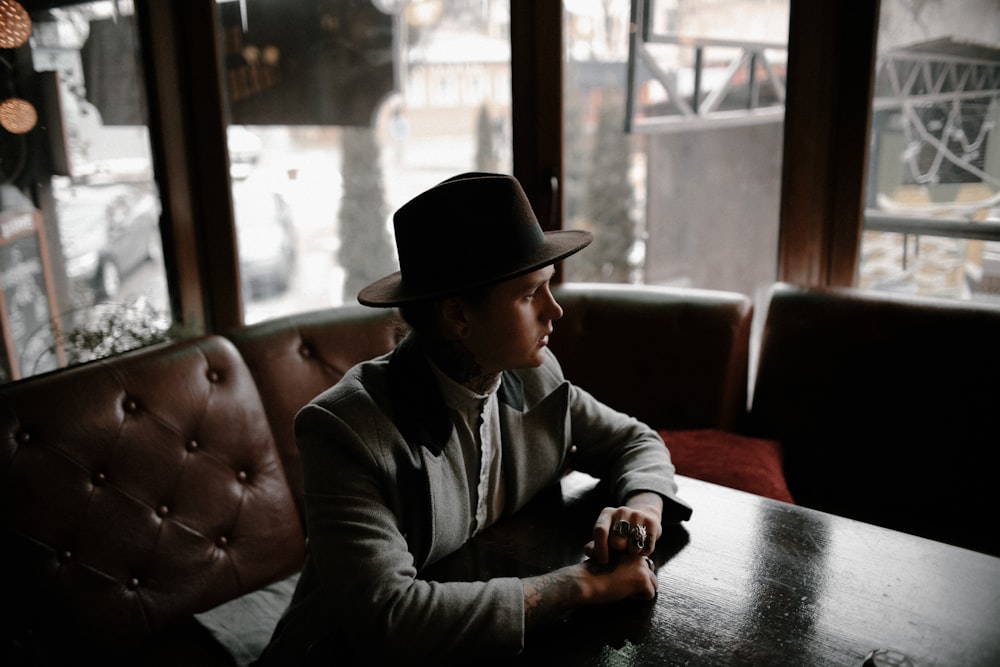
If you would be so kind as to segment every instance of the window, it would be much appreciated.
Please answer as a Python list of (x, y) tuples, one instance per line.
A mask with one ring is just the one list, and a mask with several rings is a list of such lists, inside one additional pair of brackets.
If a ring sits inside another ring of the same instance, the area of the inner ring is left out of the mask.
[(1000, 302), (1000, 140), (996, 133), (1000, 117), (1000, 7), (993, 1), (936, 0), (917, 4), (900, 0), (882, 0), (881, 7), (866, 198), (865, 223), (857, 284), (867, 288), (952, 298)]
[(507, 1), (444, 0), (343, 2), (319, 6), (249, 1), (219, 3), (217, 31), (226, 50), (223, 61), (229, 129), (228, 135), (245, 323), (250, 323), (288, 313), (354, 302), (358, 291), (366, 284), (397, 269), (390, 214), (412, 196), (459, 172), (481, 170), (511, 173), (509, 12)]
[[(26, 99), (41, 121), (26, 135), (0, 129), (0, 267), (4, 381), (73, 363), (64, 342), (77, 323), (112, 322), (134, 293), (146, 332), (220, 331), (273, 316), (353, 301), (358, 286), (395, 268), (390, 213), (406, 199), (456, 172), (479, 169), (518, 173), (545, 226), (594, 228), (602, 242), (566, 261), (562, 279), (627, 281), (752, 291), (778, 277), (802, 284), (861, 284), (917, 291), (892, 276), (929, 262), (933, 239), (966, 232), (961, 256), (967, 293), (985, 299), (996, 267), (994, 206), (960, 224), (937, 215), (910, 218), (902, 229), (874, 206), (897, 188), (913, 187), (935, 155), (906, 141), (900, 114), (874, 107), (862, 267), (857, 266), (868, 109), (869, 50), (875, 11), (871, 4), (820, 0), (563, 0), (340, 0), (324, 3), (229, 0), (212, 2), (114, 1), (39, 0), (31, 3), (34, 29), (26, 46), (0, 49), (7, 67), (0, 76), (0, 118)], [(129, 209), (115, 191), (161, 218), (163, 251), (156, 234), (137, 269), (106, 272), (99, 279), (122, 296), (105, 300), (97, 287), (71, 291), (69, 274), (90, 262), (66, 260), (57, 209), (81, 186), (98, 189), (108, 199), (102, 219), (121, 222)], [(996, 143), (975, 129), (996, 127), (994, 92), (979, 126), (963, 101), (961, 132), (950, 137), (948, 154), (969, 153), (976, 175), (964, 176), (944, 157), (941, 186), (926, 187), (931, 204), (962, 190), (986, 201), (996, 193)], [(75, 46), (85, 87), (66, 88), (67, 75), (42, 58), (52, 23), (60, 41), (86, 25), (88, 46)], [(995, 38), (996, 8), (986, 0), (975, 0), (950, 13), (980, 17), (978, 29)], [(916, 26), (937, 26), (954, 5), (932, 0), (912, 5)], [(101, 58), (91, 20), (111, 24), (117, 59)], [(943, 112), (918, 105), (912, 115), (929, 131), (948, 122)], [(100, 123), (74, 109), (52, 110), (81, 101), (100, 110)], [(96, 63), (135, 70), (126, 77), (97, 75)], [(920, 169), (905, 176), (898, 157), (906, 153)], [(882, 2), (883, 33), (895, 2)], [(140, 61), (153, 73), (147, 98)], [(80, 160), (83, 136), (96, 160)], [(871, 233), (883, 234), (882, 251), (868, 243)], [(365, 86), (350, 78), (366, 62)], [(129, 159), (112, 161), (108, 151), (126, 150)], [(887, 43), (879, 37), (880, 73)]]
[(734, 290), (747, 293), (775, 279), (780, 193), (788, 3), (760, 0), (694, 3), (668, 0), (588, 2), (566, 0), (567, 41), (565, 112), (566, 225), (595, 231), (594, 245), (567, 263), (567, 279), (662, 284)]
[(27, 41), (0, 52), (3, 61), (1, 105), (20, 104), (21, 116), (7, 118), (0, 132), (2, 179), (0, 191), (0, 315), (6, 354), (0, 355), (0, 383), (120, 352), (174, 335), (162, 256), (159, 194), (154, 179), (146, 114), (146, 98), (136, 26), (130, 2), (86, 2), (24, 15)]

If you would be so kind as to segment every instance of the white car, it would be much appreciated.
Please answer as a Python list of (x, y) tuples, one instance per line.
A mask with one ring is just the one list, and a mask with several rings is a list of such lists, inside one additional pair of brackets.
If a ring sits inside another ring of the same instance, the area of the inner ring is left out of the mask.
[(95, 301), (111, 299), (117, 295), (123, 278), (148, 260), (162, 257), (162, 244), (159, 228), (160, 204), (154, 188), (149, 185), (114, 184), (99, 186), (75, 186), (57, 194), (56, 212), (66, 276), (73, 283), (91, 290)]

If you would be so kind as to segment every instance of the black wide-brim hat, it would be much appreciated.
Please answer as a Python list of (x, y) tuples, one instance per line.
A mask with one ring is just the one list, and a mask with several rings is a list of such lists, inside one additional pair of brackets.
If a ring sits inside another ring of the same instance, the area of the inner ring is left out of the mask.
[(412, 199), (397, 210), (393, 219), (400, 270), (374, 282), (358, 292), (358, 301), (367, 306), (390, 307), (416, 301), (439, 298), (501, 282), (536, 270), (564, 259), (588, 245), (594, 239), (589, 232), (578, 230), (543, 231), (518, 180), (508, 175), (473, 172), (459, 175), (442, 182)]

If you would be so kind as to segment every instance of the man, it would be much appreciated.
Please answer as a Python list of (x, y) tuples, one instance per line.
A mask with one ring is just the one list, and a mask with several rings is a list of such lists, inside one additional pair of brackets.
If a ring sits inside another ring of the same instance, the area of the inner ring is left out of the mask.
[[(546, 342), (562, 312), (549, 289), (555, 263), (589, 245), (592, 235), (582, 231), (542, 231), (520, 186), (511, 176), (470, 172), (445, 181), (403, 205), (393, 217), (401, 270), (362, 289), (358, 301), (371, 307), (396, 307), (412, 331), (391, 354), (359, 365), (299, 412), (295, 425), (304, 474), (309, 556), (294, 597), (261, 662), (278, 665), (405, 661), (409, 664), (435, 664), (518, 653), (527, 633), (577, 606), (654, 597), (658, 582), (649, 560), (663, 523), (687, 519), (692, 510), (677, 497), (674, 471), (666, 446), (650, 428), (606, 406), (565, 380)], [(421, 579), (423, 568), (458, 549), (484, 527), (516, 511), (570, 467), (606, 479), (619, 504), (602, 510), (596, 518), (588, 561), (531, 578), (497, 578), (480, 582), (443, 583)]]

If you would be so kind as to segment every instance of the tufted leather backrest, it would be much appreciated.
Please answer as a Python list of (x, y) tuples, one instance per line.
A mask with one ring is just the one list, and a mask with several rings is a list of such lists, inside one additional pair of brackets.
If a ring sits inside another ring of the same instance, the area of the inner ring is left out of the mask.
[(324, 390), (339, 381), (352, 366), (390, 351), (394, 348), (399, 336), (399, 321), (392, 310), (370, 308), (357, 305), (295, 314), (248, 326), (232, 334), (231, 338), (241, 352), (257, 383), (265, 408), (300, 514), (304, 518), (300, 464), (293, 428), (294, 417), (299, 409)]
[(549, 344), (562, 365), (566, 377), (612, 407), (633, 415), (656, 429), (735, 428), (746, 411), (748, 346), (753, 308), (751, 298), (739, 293), (670, 287), (612, 284), (564, 284), (555, 288), (554, 295), (566, 313), (555, 325)]
[(250, 373), (231, 342), (221, 336), (211, 336), (151, 348), (0, 387), (0, 504), (5, 563), (3, 633), (43, 643), (48, 637), (63, 642), (85, 639), (83, 646), (123, 646), (148, 640), (178, 621), (296, 571), (304, 560), (304, 535), (260, 398)]
[(1000, 307), (935, 298), (842, 288), (809, 288), (782, 283), (771, 286), (762, 330), (749, 429), (758, 434), (782, 441), (785, 447), (787, 480), (798, 504), (1000, 555), (1000, 533), (991, 528), (1000, 504), (991, 454), (996, 450), (1000, 431)]

